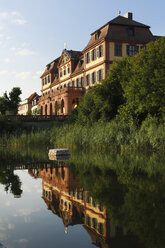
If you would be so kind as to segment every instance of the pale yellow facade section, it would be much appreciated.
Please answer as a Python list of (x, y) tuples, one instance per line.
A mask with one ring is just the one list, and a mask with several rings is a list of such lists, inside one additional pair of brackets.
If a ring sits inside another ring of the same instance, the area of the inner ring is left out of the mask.
[[(104, 52), (103, 52), (103, 56), (101, 57), (97, 57), (96, 60), (92, 61), (91, 60), (91, 51), (94, 49), (90, 49), (92, 50), (88, 51), (90, 54), (90, 62), (86, 64), (86, 69), (87, 69), (100, 63), (104, 61), (104, 56), (105, 56)], [(103, 47), (103, 51), (104, 51), (104, 46), (102, 43)], [(97, 52), (97, 47), (100, 47), (99, 46), (95, 47), (96, 49)]]
[(42, 86), (42, 90), (43, 90), (47, 89), (46, 92), (48, 89), (46, 88), (50, 87), (51, 83), (47, 83), (46, 85)]
[(105, 222), (105, 220), (103, 216), (102, 218), (100, 214), (104, 214), (99, 212), (96, 213), (92, 211), (88, 210), (86, 212), (86, 215), (90, 216), (90, 218), (96, 218), (98, 222), (104, 224)]
[(82, 74), (77, 75), (73, 77), (72, 77), (71, 81), (75, 81), (79, 78), (84, 77), (84, 76), (83, 72)]
[[(110, 61), (119, 60), (123, 57), (127, 56), (127, 45), (130, 45), (130, 43), (121, 43), (122, 45), (122, 56), (115, 56), (115, 44), (114, 42), (110, 42), (109, 45), (109, 56), (110, 60), (109, 58)], [(143, 46), (143, 44), (136, 44), (136, 46)]]
[[(71, 68), (69, 63), (65, 65), (60, 67), (59, 74), (60, 72), (61, 70), (62, 72), (62, 77), (60, 77), (60, 80), (64, 80), (70, 76), (71, 72)], [(70, 68), (70, 72), (68, 74), (68, 68)], [(64, 70), (66, 70), (66, 75), (64, 75)], [(59, 76), (60, 76), (61, 75), (59, 75)]]
[(104, 71), (104, 66), (106, 65), (103, 64), (99, 66), (85, 72), (85, 75), (91, 74), (91, 73), (95, 72), (98, 73), (96, 72), (102, 69), (103, 69), (103, 78), (105, 78)]

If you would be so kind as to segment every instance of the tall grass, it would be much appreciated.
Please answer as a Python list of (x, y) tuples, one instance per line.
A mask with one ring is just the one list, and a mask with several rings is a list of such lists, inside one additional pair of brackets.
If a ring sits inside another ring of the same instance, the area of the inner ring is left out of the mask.
[(128, 125), (125, 123), (121, 123), (116, 120), (106, 123), (101, 122), (95, 123), (91, 126), (90, 125), (84, 126), (76, 125), (78, 124), (72, 125), (64, 125), (63, 127), (59, 127), (58, 130), (54, 127), (51, 131), (52, 135), (51, 142), (55, 144), (55, 146), (80, 147), (78, 148), (93, 149), (146, 149), (165, 150), (165, 126), (163, 123), (159, 125), (153, 117), (152, 119), (146, 119), (142, 124), (140, 128), (133, 125)]
[(122, 150), (126, 149), (157, 150), (165, 150), (165, 123), (158, 123), (155, 118), (147, 118), (142, 124), (139, 128), (132, 124), (123, 123), (116, 120), (109, 122), (98, 122), (91, 125), (82, 126), (77, 124), (72, 124), (66, 123), (59, 125), (56, 124), (50, 128), (37, 130), (29, 132), (24, 131), (20, 133), (19, 132), (11, 133), (10, 134), (6, 133), (0, 136), (0, 145), (11, 146), (36, 146), (40, 147), (43, 146), (68, 147), (85, 149), (104, 150), (108, 149), (109, 150), (117, 149)]
[(18, 135), (16, 134), (12, 134), (8, 135), (8, 134), (3, 135), (0, 139), (0, 145), (6, 146), (21, 147), (27, 147), (31, 146), (32, 147), (37, 146), (39, 147), (44, 146), (48, 146), (50, 141), (50, 139), (49, 130), (45, 129), (47, 130), (43, 130), (36, 132), (32, 132), (28, 133), (24, 132)]

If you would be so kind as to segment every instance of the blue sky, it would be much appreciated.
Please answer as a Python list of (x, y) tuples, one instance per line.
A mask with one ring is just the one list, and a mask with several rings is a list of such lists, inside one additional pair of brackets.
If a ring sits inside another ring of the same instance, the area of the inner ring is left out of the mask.
[(112, 0), (83, 0), (81, 1), (75, 0), (0, 0), (0, 97), (5, 91), (9, 92), (14, 87), (20, 87), (22, 91), (21, 99), (24, 99), (34, 92), (40, 93), (41, 84), (40, 77), (46, 65), (57, 57), (61, 55), (65, 42), (67, 45), (67, 49), (78, 50), (82, 50), (86, 45), (89, 40), (91, 33), (104, 24), (118, 15), (118, 10), (123, 15), (127, 12), (133, 12), (133, 19), (147, 25), (151, 26), (151, 32), (156, 35), (165, 35), (164, 31), (165, 23), (165, 0)]

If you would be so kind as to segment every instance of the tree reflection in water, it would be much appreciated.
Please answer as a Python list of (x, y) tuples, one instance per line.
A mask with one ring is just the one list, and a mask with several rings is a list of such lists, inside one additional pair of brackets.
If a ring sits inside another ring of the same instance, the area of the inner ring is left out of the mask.
[[(129, 247), (164, 248), (165, 240), (164, 232), (165, 228), (165, 158), (159, 154), (139, 154), (131, 152), (126, 152), (122, 154), (116, 154), (112, 153), (108, 155), (104, 154), (76, 154), (71, 156), (70, 160), (64, 163), (43, 163), (36, 166), (31, 164), (29, 167), (29, 174), (35, 178), (42, 177), (42, 196), (49, 210), (60, 217), (63, 221), (66, 233), (69, 231), (68, 227), (72, 225), (83, 224), (90, 236), (94, 244), (100, 247)], [(21, 195), (21, 184), (18, 177), (12, 171), (2, 168), (0, 170), (0, 182), (5, 185), (6, 191), (11, 190), (14, 195)]]
[(22, 192), (21, 188), (21, 184), (20, 180), (18, 176), (14, 174), (14, 170), (11, 168), (7, 168), (9, 169), (2, 167), (0, 167), (0, 184), (3, 184), (5, 187), (5, 191), (7, 192), (11, 192), (14, 196), (15, 197), (21, 197)]

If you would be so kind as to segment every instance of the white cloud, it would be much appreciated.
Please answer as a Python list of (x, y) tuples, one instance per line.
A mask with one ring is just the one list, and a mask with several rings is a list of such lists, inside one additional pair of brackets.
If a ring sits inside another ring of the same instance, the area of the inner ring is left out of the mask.
[(4, 75), (8, 73), (8, 71), (6, 70), (2, 70), (1, 72), (0, 70), (0, 75)]
[(4, 36), (4, 34), (0, 33), (0, 38), (3, 38)]
[(27, 23), (27, 21), (21, 18), (13, 20), (13, 23), (20, 25), (23, 25)]
[(12, 51), (16, 51), (18, 49), (14, 47), (11, 47), (10, 50)]
[(16, 11), (11, 11), (13, 12), (0, 12), (0, 19), (5, 20), (6, 22), (6, 20), (12, 23), (19, 25), (23, 25), (27, 23), (27, 22), (20, 13)]
[(28, 49), (20, 49), (14, 54), (21, 56), (26, 56), (35, 54), (35, 52)]
[(5, 19), (9, 17), (11, 15), (9, 13), (11, 12), (1, 12), (0, 14), (0, 18)]
[(30, 77), (31, 73), (29, 72), (23, 72), (19, 73), (17, 73), (16, 72), (15, 77), (22, 80), (28, 79), (26, 78)]
[(14, 215), (14, 217), (23, 216), (28, 216), (32, 214), (33, 213), (39, 212), (42, 210), (38, 209), (21, 209), (17, 212), (19, 213), (14, 213), (13, 217)]
[(11, 36), (7, 36), (6, 39), (7, 40), (11, 40), (12, 39)]
[(5, 58), (4, 61), (5, 63), (9, 63), (10, 61), (10, 59), (9, 58)]

